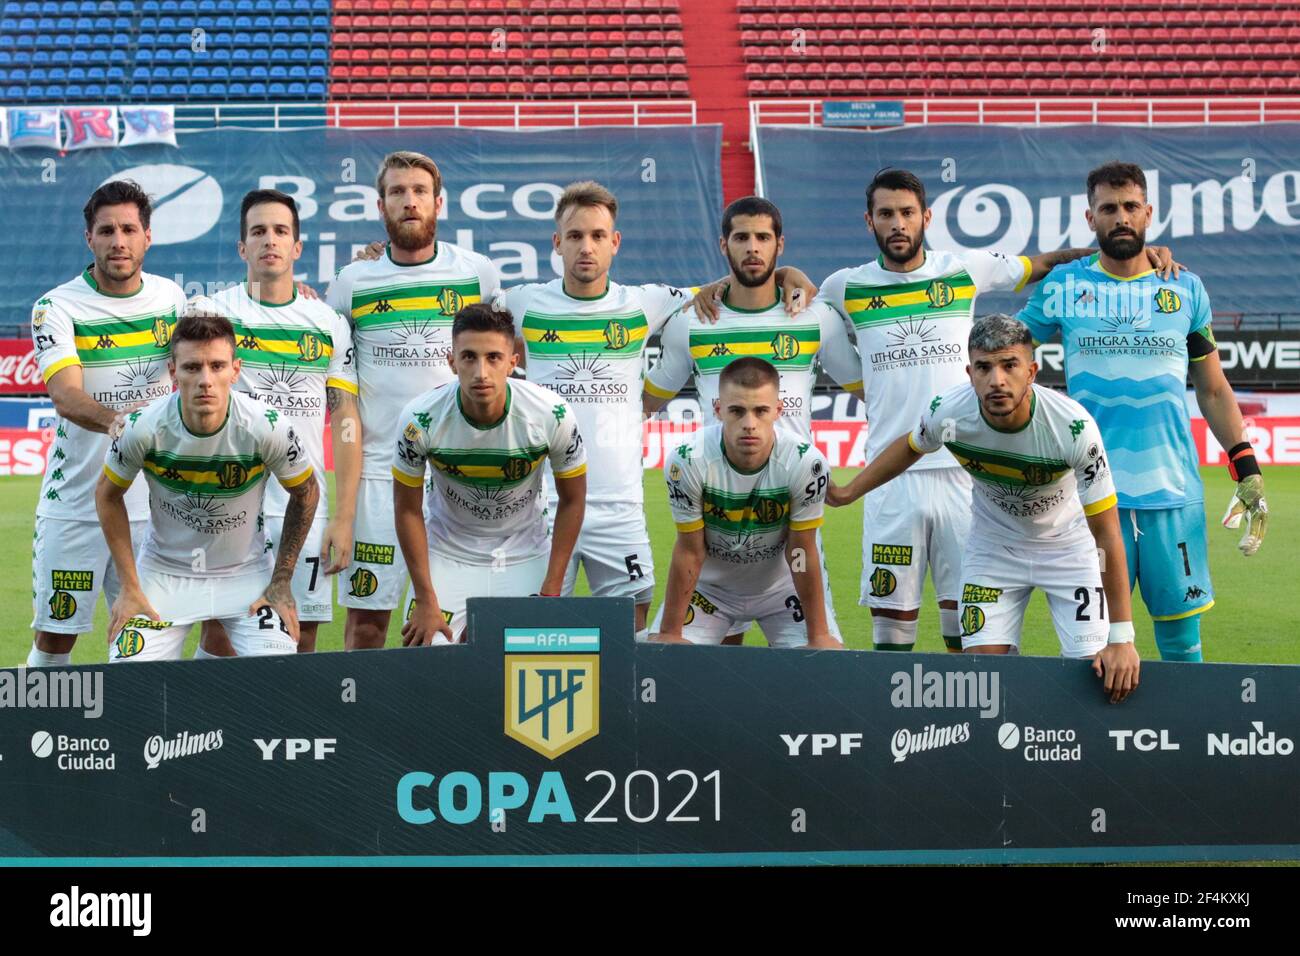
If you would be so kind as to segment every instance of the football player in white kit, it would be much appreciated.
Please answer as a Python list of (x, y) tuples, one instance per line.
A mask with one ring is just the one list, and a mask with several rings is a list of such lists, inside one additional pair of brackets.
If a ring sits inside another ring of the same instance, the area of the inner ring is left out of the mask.
[[(192, 623), (219, 620), (237, 655), (293, 654), (298, 634), (296, 605), (291, 584), (299, 553), (308, 534), (320, 492), (311, 463), (293, 427), (268, 406), (232, 389), (240, 366), (232, 324), (222, 316), (187, 312), (173, 329), (169, 367), (179, 391), (130, 414), (120, 435), (113, 439), (95, 494), (96, 509), (121, 583), (121, 591), (109, 614), (110, 661), (178, 659)], [(124, 494), (142, 471), (150, 489), (150, 524), (137, 558), (133, 552)], [(264, 487), (273, 474), (290, 495), (273, 561), (261, 525)]]
[(1062, 394), (1035, 384), (1032, 335), (1025, 324), (1002, 314), (976, 321), (969, 336), (969, 380), (934, 397), (913, 430), (891, 442), (846, 488), (833, 488), (827, 498), (832, 505), (844, 505), (887, 482), (944, 446), (974, 480), (971, 523), (960, 570), (962, 647), (968, 653), (1013, 653), (1018, 651), (1025, 609), (1035, 586), (1045, 591), (1064, 658), (1090, 658), (1113, 703), (1124, 699), (1137, 685), (1139, 673), (1124, 548), (1115, 489), (1098, 425), (1080, 404)]
[(724, 368), (712, 409), (720, 422), (702, 429), (669, 456), (664, 472), (677, 531), (664, 601), (652, 628), (659, 642), (719, 645), (743, 623), (755, 619), (772, 647), (842, 648), (839, 631), (817, 559), (816, 531), (821, 525), (830, 469), (823, 454), (793, 429), (776, 427), (782, 413), (778, 371), (763, 359), (747, 355)]
[(386, 156), (378, 174), (379, 210), (389, 237), (389, 247), (379, 259), (355, 261), (342, 268), (326, 293), (326, 302), (350, 322), (355, 353), (363, 443), (362, 466), (353, 536), (352, 573), (340, 585), (339, 602), (347, 608), (344, 642), (347, 649), (384, 647), (392, 611), (399, 606), (408, 575), (394, 526), (392, 429), (405, 405), (431, 388), (454, 381), (449, 363), (452, 319), (467, 304), (492, 301), (500, 285), (496, 269), (487, 257), (436, 239), (437, 218), (443, 207), (441, 175), (434, 161), (420, 153), (401, 151)]
[[(298, 652), (315, 651), (318, 624), (333, 620), (332, 576), (349, 565), (361, 462), (361, 442), (354, 354), (349, 323), (321, 300), (301, 296), (295, 287), (292, 269), (302, 254), (299, 215), (293, 198), (278, 190), (253, 190), (242, 198), (239, 252), (247, 264), (246, 281), (202, 300), (204, 309), (226, 316), (234, 324), (241, 370), (234, 389), (274, 408), (285, 423), (294, 425), (321, 487), (321, 501), (294, 574), (293, 584), (300, 624)], [(268, 485), (264, 506), (265, 528), (272, 547), (277, 547), (288, 496), (277, 484)], [(324, 441), (326, 408), (329, 412), (336, 488), (335, 508), (329, 510), (325, 481)], [(229, 647), (216, 622), (206, 624), (198, 657), (229, 653)]]
[[(184, 307), (184, 293), (174, 281), (142, 271), (143, 258), (151, 243), (149, 198), (134, 181), (112, 181), (96, 189), (84, 208), (85, 240), (94, 260), (81, 274), (41, 296), (31, 312), (31, 330), (37, 361), (58, 417), (37, 504), (32, 567), (35, 636), (27, 666), (67, 666), (77, 634), (89, 631), (100, 590), (110, 607), (119, 593), (119, 584), (100, 525), (90, 508), (110, 441), (108, 433), (126, 412), (172, 392), (172, 381), (167, 367), (169, 335)], [(132, 539), (138, 546), (149, 518), (148, 496), (143, 484), (127, 494), (125, 501)]]
[[(584, 442), (574, 413), (559, 395), (544, 387), (509, 377), (517, 362), (513, 318), (482, 303), (466, 307), (454, 317), (452, 366), (458, 379), (416, 398), (405, 407), (392, 430), (395, 527), (412, 580), (414, 604), (402, 630), (404, 645), (442, 644), (463, 640), (467, 598), (477, 596), (558, 596), (583, 522), (587, 464)], [(553, 531), (548, 528), (542, 483), (543, 462), (550, 462), (558, 498)], [(433, 476), (426, 507), (424, 490), (426, 466), (432, 466)]]
[[(977, 251), (953, 253), (923, 247), (931, 215), (922, 181), (906, 170), (886, 169), (867, 186), (865, 219), (882, 253), (875, 261), (835, 272), (823, 283), (818, 298), (834, 307), (855, 330), (867, 408), (867, 456), (870, 461), (912, 423), (932, 397), (965, 380), (966, 350), (977, 295), (991, 291), (1017, 291), (1045, 276), (1055, 266), (1092, 253), (1090, 249), (1066, 249), (1030, 257)], [(925, 573), (929, 565), (940, 607), (942, 637), (950, 652), (962, 650), (958, 611), (960, 554), (969, 526), (970, 480), (947, 451), (941, 450), (923, 460), (890, 489), (868, 496), (863, 509), (863, 565), (860, 603), (872, 607), (874, 647), (881, 650), (910, 650), (914, 646)], [(1162, 271), (1173, 266), (1168, 249), (1148, 247), (1154, 266)]]

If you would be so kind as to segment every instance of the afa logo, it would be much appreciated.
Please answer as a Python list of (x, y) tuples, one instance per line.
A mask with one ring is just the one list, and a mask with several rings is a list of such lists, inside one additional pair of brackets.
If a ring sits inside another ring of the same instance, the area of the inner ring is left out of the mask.
[(1173, 290), (1169, 288), (1161, 288), (1155, 295), (1154, 300), (1157, 311), (1164, 314), (1174, 313), (1180, 310), (1182, 305), (1180, 296)]
[(669, 469), (668, 477), (670, 481), (677, 482), (682, 476), (680, 465), (674, 462)]
[(364, 568), (358, 568), (349, 579), (350, 588), (349, 595), (356, 597), (367, 597), (372, 595), (377, 591), (378, 581), (374, 573)]
[(627, 328), (623, 323), (616, 321), (609, 321), (602, 332), (606, 343), (605, 348), (611, 350), (620, 350), (626, 348), (630, 340), (630, 334)]
[(526, 477), (532, 471), (532, 462), (525, 458), (513, 457), (506, 460), (501, 467), (501, 471), (504, 478), (509, 481), (517, 481)]
[(962, 628), (962, 637), (971, 636), (982, 630), (986, 622), (986, 616), (982, 609), (975, 605), (968, 605), (962, 613), (960, 621)]
[(884, 597), (893, 593), (897, 585), (896, 577), (888, 568), (875, 567), (869, 579), (871, 586), (871, 595), (875, 597)]
[(126, 658), (136, 656), (144, 649), (145, 641), (143, 634), (134, 628), (124, 628), (115, 641), (115, 646), (119, 657)]
[(239, 462), (225, 462), (218, 468), (217, 473), (218, 482), (221, 488), (229, 490), (241, 487), (248, 479), (248, 469)]
[(412, 422), (407, 424), (404, 430), (403, 435), (406, 440), (410, 442), (414, 442), (418, 440), (420, 436), (420, 432), (415, 423)]
[(800, 352), (800, 342), (792, 335), (785, 332), (780, 332), (772, 339), (770, 345), (773, 352), (773, 359), (781, 361), (788, 361), (797, 357)]
[(59, 589), (52, 594), (49, 603), (51, 618), (58, 621), (68, 620), (76, 613), (77, 603), (72, 594)]
[(321, 358), (324, 353), (324, 344), (320, 337), (310, 332), (304, 332), (297, 341), (297, 345), (300, 357), (303, 362), (310, 363), (315, 362)]
[(951, 305), (956, 297), (951, 285), (940, 280), (933, 280), (927, 287), (925, 293), (931, 308), (941, 308)]
[(152, 324), (151, 332), (154, 343), (160, 349), (169, 347), (175, 317), (174, 312), (169, 315), (155, 317)]
[(771, 524), (777, 522), (784, 516), (786, 508), (784, 503), (772, 498), (760, 498), (753, 506), (753, 515), (756, 521), (762, 524)]
[(506, 735), (552, 760), (599, 734), (599, 666), (600, 628), (507, 628), (504, 632), (504, 731)]
[(444, 287), (440, 292), (437, 298), (441, 314), (445, 316), (454, 316), (465, 304), (464, 296), (452, 288)]

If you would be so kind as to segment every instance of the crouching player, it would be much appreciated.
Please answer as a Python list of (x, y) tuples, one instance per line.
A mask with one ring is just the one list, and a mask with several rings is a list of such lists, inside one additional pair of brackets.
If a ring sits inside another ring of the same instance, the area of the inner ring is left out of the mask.
[(677, 533), (664, 602), (652, 628), (660, 642), (718, 644), (741, 623), (756, 619), (772, 647), (842, 648), (827, 582), (823, 581), (816, 537), (830, 480), (828, 462), (812, 443), (792, 430), (775, 428), (782, 411), (779, 374), (771, 364), (757, 357), (733, 360), (721, 373), (713, 409), (720, 422), (702, 429), (668, 457), (665, 473)]
[[(293, 654), (298, 636), (296, 605), (291, 589), (293, 571), (312, 522), (320, 491), (298, 435), (268, 406), (231, 389), (240, 372), (233, 327), (225, 317), (189, 311), (171, 334), (169, 368), (179, 391), (130, 414), (121, 433), (112, 443), (96, 491), (96, 508), (122, 587), (110, 611), (110, 661), (179, 659), (191, 624), (215, 619), (222, 624), (237, 655)], [(135, 561), (124, 494), (142, 470), (150, 489), (150, 527)], [(290, 495), (273, 564), (261, 510), (267, 474), (275, 476)]]
[(1034, 586), (1045, 591), (1064, 657), (1091, 657), (1113, 703), (1122, 700), (1137, 686), (1139, 670), (1116, 495), (1099, 429), (1089, 414), (1076, 401), (1036, 384), (1031, 335), (1024, 323), (996, 314), (976, 321), (969, 339), (969, 380), (934, 398), (914, 431), (895, 440), (844, 489), (833, 487), (827, 497), (832, 505), (845, 505), (900, 474), (927, 454), (946, 446), (974, 480), (971, 529), (962, 562), (960, 619), (964, 652), (1011, 653), (1018, 649), (1025, 610)]
[[(398, 417), (392, 473), (396, 532), (411, 578), (414, 603), (402, 631), (404, 645), (453, 642), (462, 639), (467, 597), (558, 596), (582, 524), (586, 491), (586, 452), (572, 410), (558, 395), (544, 387), (508, 378), (517, 362), (513, 316), (480, 302), (461, 309), (453, 319), (450, 364), (457, 379), (413, 399)], [(558, 501), (553, 533), (548, 533), (543, 483), (543, 462), (550, 460)], [(424, 478), (427, 463), (433, 471), (425, 509)]]

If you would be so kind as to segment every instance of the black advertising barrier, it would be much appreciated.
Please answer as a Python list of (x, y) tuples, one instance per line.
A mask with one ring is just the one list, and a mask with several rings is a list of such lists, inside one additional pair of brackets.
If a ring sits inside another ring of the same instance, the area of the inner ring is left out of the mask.
[(8, 864), (120, 862), (487, 863), (888, 863), (1300, 858), (1299, 667), (1144, 663), (1141, 687), (1124, 705), (1107, 704), (1087, 663), (1046, 659), (633, 645), (630, 602), (592, 599), (471, 600), (468, 646), (242, 660), (0, 671), (0, 856)]

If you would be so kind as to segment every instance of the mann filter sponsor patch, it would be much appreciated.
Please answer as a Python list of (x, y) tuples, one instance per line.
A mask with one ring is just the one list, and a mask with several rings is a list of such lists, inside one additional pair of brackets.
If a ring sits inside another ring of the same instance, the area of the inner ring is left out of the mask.
[(887, 544), (872, 544), (872, 563), (878, 565), (911, 565), (913, 550), (912, 546), (907, 546)]
[(93, 591), (93, 571), (77, 571), (51, 570), (53, 589), (68, 591)]
[(383, 545), (357, 541), (354, 545), (354, 560), (373, 564), (392, 565), (394, 560), (395, 546), (391, 545)]

